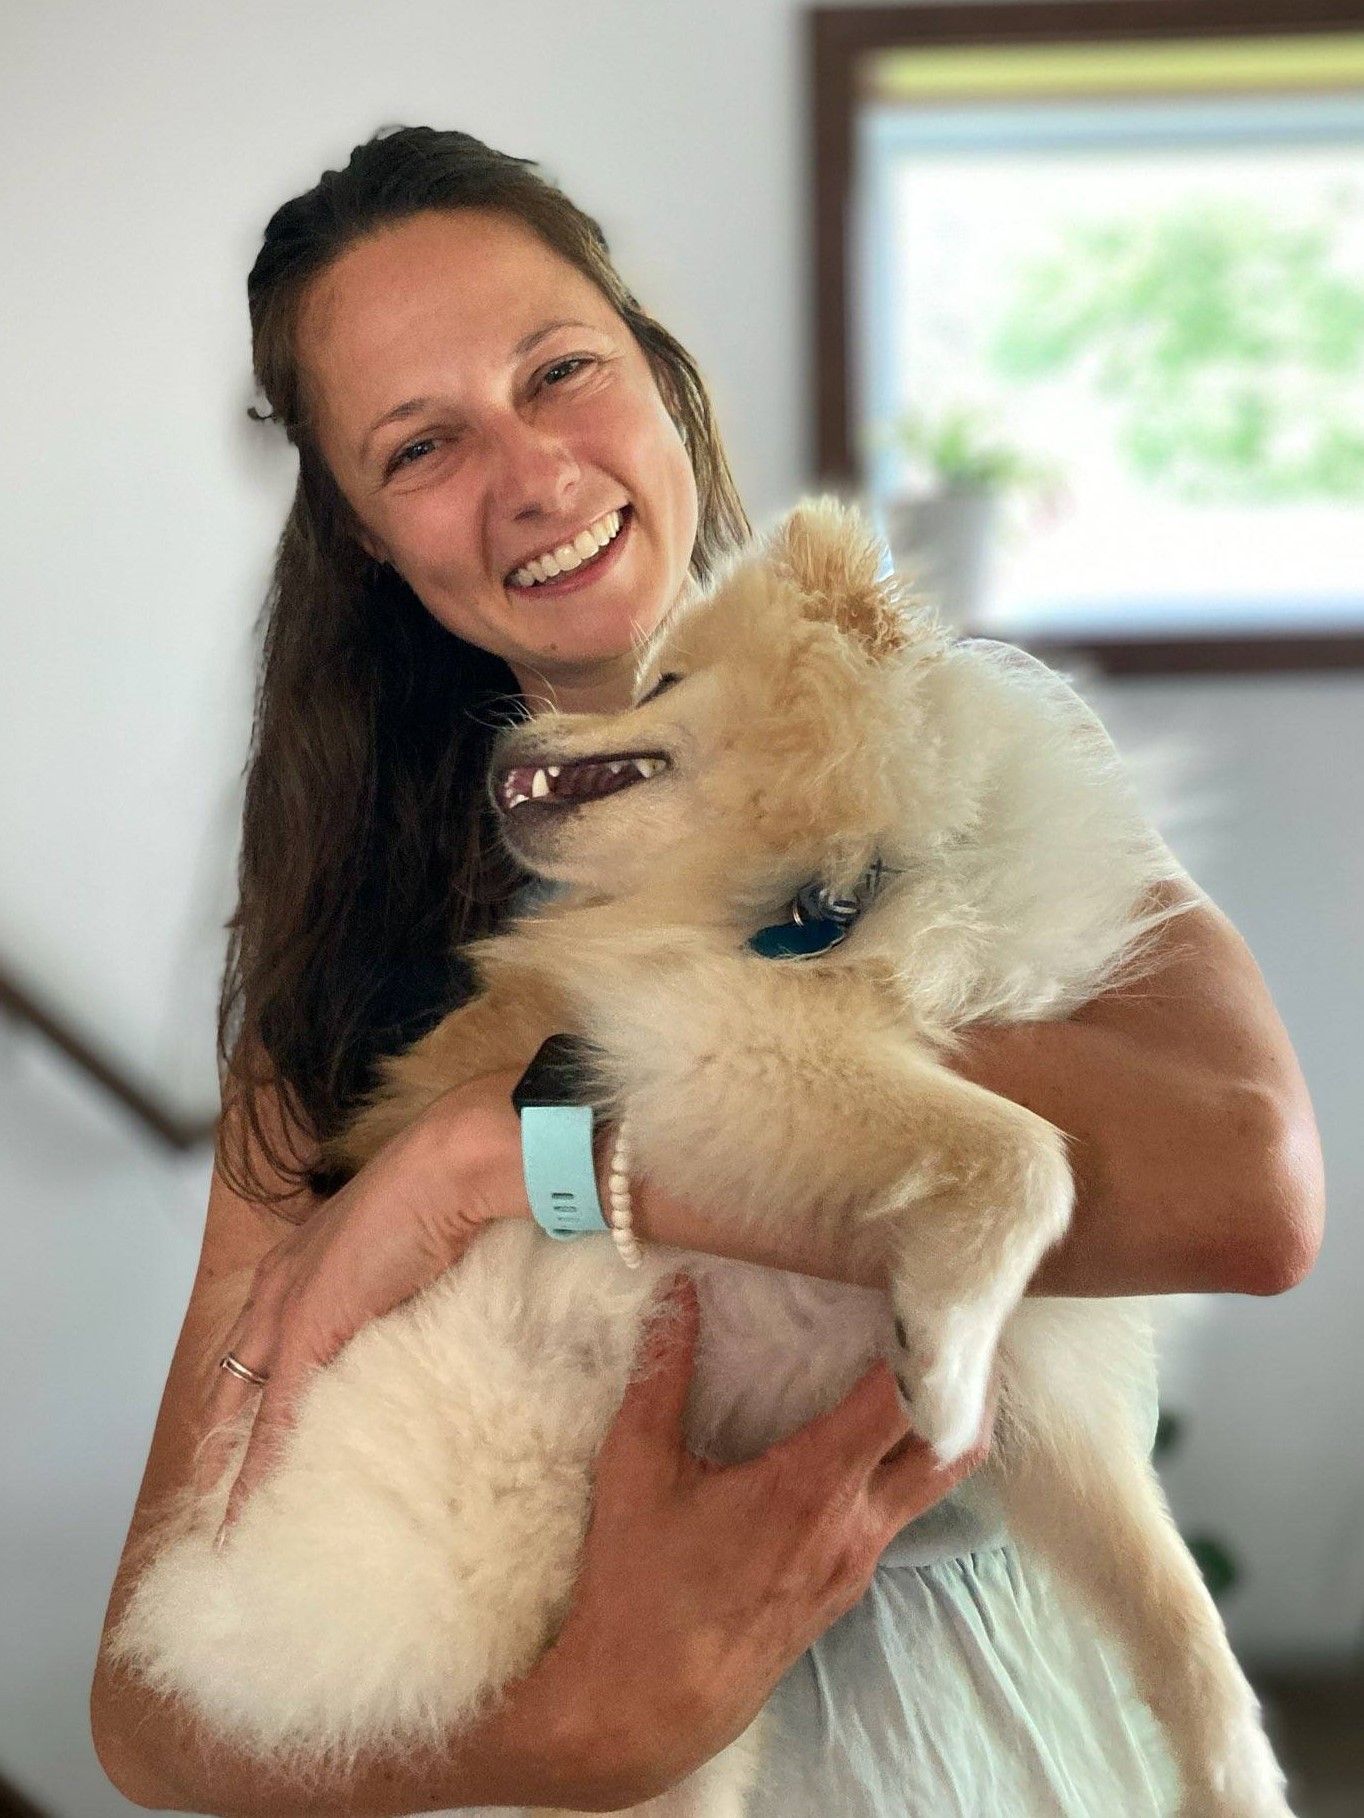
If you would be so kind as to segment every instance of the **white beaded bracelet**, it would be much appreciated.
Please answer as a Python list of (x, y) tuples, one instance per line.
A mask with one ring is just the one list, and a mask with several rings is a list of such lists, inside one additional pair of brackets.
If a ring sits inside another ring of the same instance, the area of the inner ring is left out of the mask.
[(613, 1238), (622, 1262), (629, 1268), (638, 1268), (642, 1261), (642, 1253), (632, 1227), (632, 1212), (628, 1170), (629, 1166), (629, 1149), (626, 1123), (622, 1121), (617, 1129), (609, 1166), (609, 1215)]

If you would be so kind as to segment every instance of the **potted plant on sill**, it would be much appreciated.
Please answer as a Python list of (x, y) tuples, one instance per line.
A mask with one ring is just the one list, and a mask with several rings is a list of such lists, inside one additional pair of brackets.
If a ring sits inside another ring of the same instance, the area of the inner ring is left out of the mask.
[(936, 601), (948, 622), (967, 630), (978, 616), (997, 539), (1002, 504), (1009, 494), (1053, 494), (1059, 486), (1059, 471), (1052, 463), (1012, 445), (992, 431), (978, 408), (956, 405), (935, 416), (913, 408), (890, 425), (888, 440), (903, 462), (908, 476), (904, 489), (885, 501), (886, 528), (894, 563)]

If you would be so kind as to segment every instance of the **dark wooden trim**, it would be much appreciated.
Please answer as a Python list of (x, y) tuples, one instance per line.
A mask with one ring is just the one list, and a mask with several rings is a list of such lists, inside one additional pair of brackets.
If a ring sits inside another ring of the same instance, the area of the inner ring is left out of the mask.
[(1009, 638), (1059, 667), (1080, 656), (1103, 673), (1116, 676), (1233, 675), (1334, 672), (1364, 669), (1364, 633), (1304, 633), (1299, 635), (1199, 637), (1175, 640), (1097, 638), (1068, 640), (1027, 637), (1023, 632), (1012, 632)]
[(49, 1818), (47, 1814), (16, 1788), (0, 1773), (0, 1818)]
[[(1364, 0), (1036, 0), (964, 2), (957, 4), (809, 8), (807, 24), (807, 76), (811, 125), (808, 182), (811, 205), (811, 368), (814, 378), (810, 473), (820, 487), (854, 491), (861, 480), (852, 417), (849, 249), (855, 179), (854, 133), (859, 61), (870, 52), (926, 46), (1093, 42), (1116, 39), (1302, 35), (1364, 29)], [(1361, 667), (1360, 637), (1306, 634), (1262, 639), (1222, 638), (1183, 641), (1086, 640), (1085, 652), (1114, 673), (1133, 674)]]
[(181, 1152), (208, 1144), (215, 1138), (216, 1120), (189, 1120), (168, 1109), (121, 1072), (112, 1062), (101, 1056), (59, 1016), (45, 1008), (4, 973), (0, 971), (0, 1011), (31, 1027), (61, 1051), (86, 1077), (130, 1112), (138, 1122), (164, 1145)]

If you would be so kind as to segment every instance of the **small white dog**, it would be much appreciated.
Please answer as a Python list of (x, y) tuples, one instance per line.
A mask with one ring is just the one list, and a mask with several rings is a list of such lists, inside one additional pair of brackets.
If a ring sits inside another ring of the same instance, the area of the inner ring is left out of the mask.
[[(1139, 969), (1184, 874), (1141, 815), (1106, 736), (1069, 690), (1040, 666), (1001, 646), (954, 642), (878, 572), (878, 548), (853, 513), (808, 504), (660, 631), (642, 661), (639, 704), (621, 716), (541, 716), (505, 737), (493, 780), (509, 843), (534, 871), (566, 888), (559, 901), (476, 950), (483, 993), (401, 1058), (347, 1146), (356, 1163), (461, 1079), (525, 1062), (552, 1031), (578, 1032), (599, 1048), (603, 1099), (628, 1117), (636, 1169), (679, 1197), (747, 1227), (819, 1223), (886, 1267), (889, 1297), (658, 1249), (627, 1272), (606, 1236), (558, 1246), (527, 1224), (494, 1226), (424, 1295), (362, 1331), (307, 1391), (286, 1456), (247, 1505), (225, 1551), (212, 1550), (229, 1482), (175, 1512), (122, 1622), (123, 1654), (211, 1726), (268, 1758), (346, 1758), (370, 1749), (436, 1747), (535, 1661), (565, 1617), (588, 1512), (593, 1459), (622, 1395), (659, 1280), (685, 1261), (701, 1292), (703, 1341), (687, 1424), (693, 1449), (721, 1460), (750, 1456), (838, 1400), (879, 1354), (892, 1358), (917, 1429), (948, 1460), (970, 1445), (996, 1368), (1000, 1406), (988, 1475), (1018, 1546), (1035, 1551), (1125, 1651), (1136, 1687), (1162, 1725), (1184, 1782), (1183, 1818), (1288, 1818), (1282, 1779), (1215, 1609), (1170, 1519), (1144, 1448), (1154, 1362), (1142, 1303), (1023, 1298), (1028, 1280), (1070, 1219), (1071, 1183), (1062, 1137), (1038, 1117), (957, 1077), (943, 1063), (967, 1026), (1060, 1017)], [(746, 944), (813, 884), (833, 899), (865, 898), (881, 882), (843, 942), (803, 962), (759, 957)], [(758, 1740), (731, 1750), (666, 1798), (670, 1814), (738, 1816)], [(776, 1357), (782, 1310), (801, 1299), (818, 1342)]]

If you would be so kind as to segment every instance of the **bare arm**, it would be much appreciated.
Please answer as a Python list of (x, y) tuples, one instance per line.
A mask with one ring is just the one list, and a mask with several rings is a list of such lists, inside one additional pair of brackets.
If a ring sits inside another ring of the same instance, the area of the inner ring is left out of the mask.
[(1303, 1075), (1266, 986), (1245, 943), (1221, 911), (1204, 900), (1163, 930), (1159, 966), (1143, 981), (1095, 1000), (1066, 1022), (980, 1031), (957, 1064), (965, 1076), (1033, 1110), (1068, 1134), (1078, 1190), (1072, 1231), (1042, 1265), (1035, 1292), (1098, 1295), (1207, 1291), (1273, 1294), (1291, 1287), (1308, 1272), (1320, 1246), (1324, 1199), (1321, 1149)]
[[(378, 1761), (345, 1778), (325, 1777), (305, 1789), (296, 1777), (272, 1773), (204, 1734), (172, 1705), (151, 1695), (102, 1651), (92, 1691), (92, 1724), (97, 1750), (108, 1775), (126, 1796), (147, 1807), (233, 1814), (350, 1813), (416, 1813), (476, 1799), (574, 1796), (586, 1791), (573, 1676), (561, 1677), (562, 1655), (549, 1655), (493, 1720), (479, 1726), (457, 1758), (421, 1765)], [(170, 1373), (129, 1536), (111, 1598), (106, 1632), (119, 1617), (135, 1572), (135, 1561), (163, 1501), (212, 1465), (195, 1455), (211, 1422), (223, 1374), (214, 1367), (250, 1273), (288, 1229), (271, 1210), (240, 1198), (215, 1174), (198, 1274)], [(301, 1194), (283, 1208), (291, 1219), (306, 1217), (314, 1202)]]

